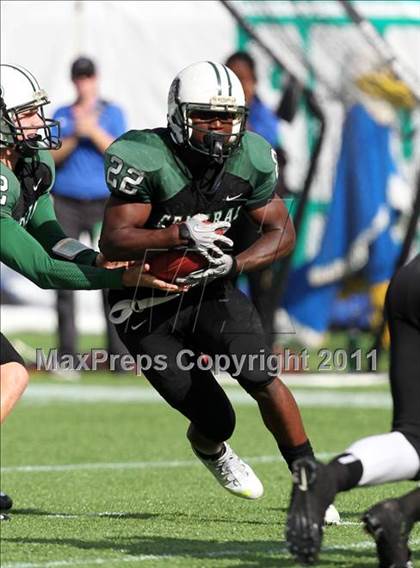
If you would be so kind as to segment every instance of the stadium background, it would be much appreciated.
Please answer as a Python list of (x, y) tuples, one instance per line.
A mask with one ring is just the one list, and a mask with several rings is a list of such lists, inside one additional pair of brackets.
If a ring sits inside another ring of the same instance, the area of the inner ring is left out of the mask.
[[(227, 496), (192, 455), (185, 435), (186, 421), (167, 407), (150, 387), (136, 376), (85, 372), (79, 383), (57, 383), (48, 373), (34, 373), (25, 395), (1, 430), (1, 488), (14, 496), (12, 521), (2, 528), (1, 558), (4, 568), (52, 568), (56, 566), (130, 566), (204, 568), (295, 566), (284, 545), (283, 531), (290, 490), (290, 475), (274, 444), (263, 427), (253, 400), (234, 384), (224, 385), (237, 412), (237, 427), (231, 444), (255, 469), (265, 485), (265, 498), (253, 504)], [(275, 109), (286, 77), (244, 34), (218, 1), (153, 1), (27, 2), (3, 0), (1, 4), (1, 61), (21, 63), (33, 71), (52, 98), (51, 110), (74, 99), (68, 71), (71, 61), (81, 53), (95, 58), (101, 71), (102, 95), (125, 106), (130, 129), (165, 125), (167, 90), (172, 77), (192, 60), (211, 59), (222, 61), (237, 48), (249, 48), (259, 64), (259, 92)], [(391, 403), (386, 376), (336, 373), (307, 374), (303, 378), (294, 374), (284, 376), (296, 398), (318, 457), (327, 460), (358, 438), (389, 430)], [(329, 80), (339, 82), (350, 66), (345, 53), (356, 37), (345, 35), (353, 27), (335, 2), (311, 2), (312, 22), (297, 18), (291, 2), (249, 2), (234, 2), (277, 51), (316, 89), (317, 74), (308, 75), (279, 36), (269, 30), (272, 20), (262, 13), (262, 4), (275, 13), (277, 29), (287, 29), (315, 65), (328, 71)], [(401, 495), (413, 486), (407, 482), (343, 493), (336, 502), (343, 524), (326, 529), (323, 564), (343, 568), (376, 567), (373, 543), (362, 532), (359, 520), (363, 511), (381, 499)], [(333, 186), (345, 112), (344, 105), (325, 96), (320, 89), (320, 103), (328, 118), (326, 139), (308, 203), (301, 239), (292, 263), (295, 271), (317, 253)], [(42, 290), (1, 266), (1, 277), (23, 304), (1, 306), (2, 332), (44, 349), (55, 345), (54, 292)], [(420, 2), (355, 2), (408, 65), (417, 70), (420, 47)], [(406, 220), (410, 214), (420, 153), (418, 113), (397, 115), (392, 128), (392, 146), (399, 175), (389, 176)], [(289, 155), (287, 178), (292, 190), (300, 191), (318, 126), (303, 105), (293, 123), (281, 123), (282, 141)], [(97, 335), (103, 328), (99, 293), (82, 291), (78, 295), (78, 322), (83, 333), (81, 350), (99, 347)], [(420, 553), (420, 528), (412, 532), (411, 546), (416, 560)], [(369, 48), (358, 52), (357, 61), (364, 62), (369, 56)], [(334, 349), (335, 333), (320, 345)]]
[[(2, 4), (2, 31), (1, 48), (3, 61), (22, 63), (32, 70), (50, 95), (53, 109), (72, 100), (73, 94), (68, 74), (71, 61), (80, 54), (85, 54), (97, 61), (100, 72), (102, 95), (123, 104), (130, 128), (147, 128), (165, 124), (167, 91), (172, 77), (192, 60), (212, 59), (221, 61), (238, 48), (249, 49), (257, 59), (259, 74), (259, 93), (274, 109), (278, 104), (284, 83), (284, 73), (247, 37), (218, 1), (134, 2), (95, 1), (89, 2), (66, 1), (53, 3), (40, 1), (18, 2), (5, 0)], [(310, 2), (311, 19), (306, 19), (303, 25), (291, 2), (236, 2), (249, 22), (288, 62), (293, 72), (317, 89), (317, 73), (309, 74), (290, 50), (270, 33), (273, 22), (288, 33), (305, 54), (309, 54), (315, 67), (323, 70), (332, 84), (345, 89), (354, 74), (343, 72), (343, 66), (351, 68), (346, 52), (351, 45), (354, 60), (368, 62), (372, 54), (369, 46), (352, 44), (353, 39), (346, 36), (353, 27), (335, 2)], [(320, 245), (333, 184), (346, 106), (341, 102), (321, 93), (320, 101), (327, 118), (326, 136), (306, 211), (300, 239), (293, 258), (293, 266), (298, 268), (316, 255)], [(370, 17), (403, 62), (416, 69), (416, 55), (420, 50), (420, 2), (355, 2), (364, 15)], [(2, 326), (6, 333), (24, 330), (52, 332), (55, 327), (54, 292), (41, 290), (18, 275), (2, 270), (3, 283), (28, 305), (14, 307), (2, 306)], [(419, 155), (419, 129), (415, 127), (419, 117), (414, 113), (407, 124), (407, 115), (396, 117), (392, 135), (393, 152), (398, 168), (389, 183), (397, 209), (409, 214), (413, 198), (414, 181)], [(289, 159), (285, 175), (289, 186), (294, 191), (301, 190), (317, 125), (310, 113), (302, 106), (294, 122), (281, 122), (281, 140)], [(99, 293), (78, 292), (78, 321), (81, 331), (95, 333), (103, 331)], [(404, 139), (400, 135), (404, 128), (412, 133)], [(261, 5), (267, 5), (268, 14), (261, 11)]]

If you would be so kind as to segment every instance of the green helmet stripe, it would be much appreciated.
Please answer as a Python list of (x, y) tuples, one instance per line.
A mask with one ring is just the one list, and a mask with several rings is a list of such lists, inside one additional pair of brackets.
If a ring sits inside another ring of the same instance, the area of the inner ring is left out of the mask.
[(216, 74), (218, 85), (218, 95), (222, 95), (222, 90), (221, 77), (218, 69), (216, 65), (212, 62), (208, 61), (208, 62), (213, 68)]
[(229, 96), (233, 95), (232, 94), (232, 85), (231, 80), (227, 67), (224, 65), (222, 65), (223, 68), (226, 74), (228, 82), (229, 92)]

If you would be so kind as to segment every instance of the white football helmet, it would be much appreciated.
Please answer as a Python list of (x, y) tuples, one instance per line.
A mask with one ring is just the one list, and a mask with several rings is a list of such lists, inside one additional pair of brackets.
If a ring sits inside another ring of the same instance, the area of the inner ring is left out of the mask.
[[(195, 63), (182, 70), (174, 79), (169, 90), (168, 103), (168, 125), (173, 139), (177, 144), (189, 147), (220, 161), (229, 156), (238, 145), (245, 130), (247, 114), (244, 92), (240, 80), (229, 68), (222, 64), (209, 61)], [(195, 143), (192, 139), (193, 130), (203, 130), (193, 125), (190, 114), (195, 111), (215, 112), (219, 114), (223, 112), (233, 114), (232, 132), (228, 134), (211, 132), (206, 135), (202, 144)]]
[[(41, 89), (35, 77), (27, 70), (19, 65), (0, 64), (0, 147), (9, 147), (16, 148), (21, 152), (56, 149), (60, 147), (60, 126), (58, 121), (45, 118), (43, 107), (50, 102), (47, 93)], [(21, 125), (20, 114), (31, 110), (36, 111), (43, 124), (35, 137), (26, 137), (26, 130), (32, 129)]]

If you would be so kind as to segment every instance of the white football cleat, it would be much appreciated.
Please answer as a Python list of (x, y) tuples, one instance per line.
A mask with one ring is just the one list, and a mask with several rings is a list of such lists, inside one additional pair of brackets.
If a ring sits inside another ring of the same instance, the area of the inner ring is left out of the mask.
[(257, 499), (262, 497), (264, 490), (261, 482), (249, 465), (244, 462), (232, 449), (225, 441), (225, 452), (221, 457), (215, 460), (202, 458), (192, 446), (194, 453), (225, 489), (237, 496), (247, 499)]
[(324, 524), (327, 525), (339, 525), (341, 521), (340, 516), (337, 510), (333, 504), (332, 505), (331, 503), (325, 512), (324, 520)]

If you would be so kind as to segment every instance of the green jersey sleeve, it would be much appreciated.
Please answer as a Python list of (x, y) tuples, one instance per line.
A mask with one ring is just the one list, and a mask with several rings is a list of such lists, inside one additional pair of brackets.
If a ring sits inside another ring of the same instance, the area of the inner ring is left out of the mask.
[[(53, 247), (60, 241), (67, 237), (57, 220), (50, 194), (44, 194), (38, 199), (36, 208), (26, 228), (33, 237), (39, 242), (49, 255), (53, 255)], [(93, 266), (99, 252), (89, 249), (81, 252), (76, 256), (73, 262)]]
[(157, 172), (162, 169), (164, 162), (164, 154), (161, 140), (151, 131), (137, 131), (133, 130), (126, 133), (109, 146), (105, 154), (105, 171), (106, 181), (111, 194), (123, 199), (143, 203), (151, 203), (153, 199), (154, 185), (153, 181)]
[(251, 210), (256, 209), (265, 206), (272, 199), (277, 181), (277, 176), (273, 173), (269, 173), (271, 174), (260, 175), (258, 181), (258, 185), (254, 189), (251, 195), (246, 204), (246, 209)]
[(0, 260), (5, 264), (23, 275), (42, 288), (47, 289), (84, 289), (123, 288), (122, 279), (123, 269), (111, 270), (102, 269), (75, 263), (52, 259), (38, 241), (34, 238), (10, 216), (1, 216), (0, 221)]
[(20, 187), (19, 182), (14, 173), (1, 162), (0, 163), (0, 217), (6, 217), (11, 215), (20, 195)]
[(250, 181), (253, 188), (245, 206), (250, 210), (265, 206), (272, 199), (278, 179), (278, 166), (276, 153), (269, 143), (260, 136), (254, 133), (246, 132), (243, 140), (244, 148), (248, 158), (251, 170)]

